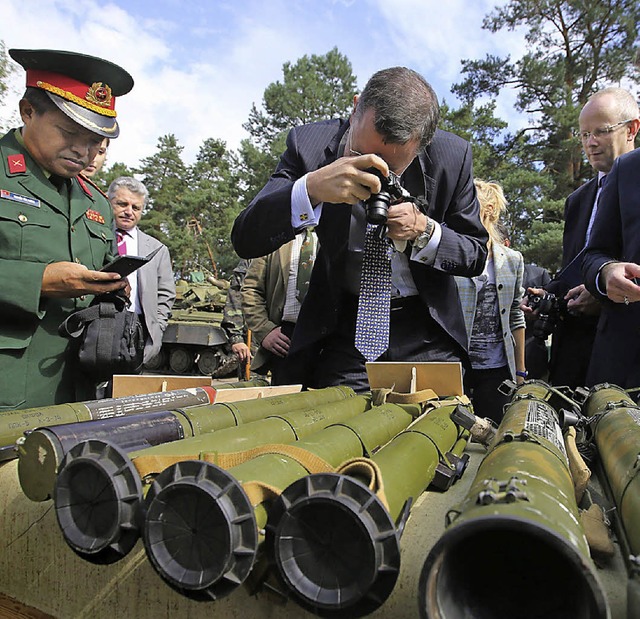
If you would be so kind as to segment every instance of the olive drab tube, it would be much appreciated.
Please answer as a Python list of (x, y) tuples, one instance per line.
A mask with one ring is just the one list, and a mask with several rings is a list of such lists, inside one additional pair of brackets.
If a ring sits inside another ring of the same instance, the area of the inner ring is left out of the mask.
[(460, 505), (449, 510), (447, 530), (431, 549), (421, 573), (419, 583), (419, 605), (421, 616), (431, 619), (449, 619), (461, 617), (579, 617), (583, 619), (606, 618), (610, 616), (607, 602), (597, 576), (580, 519), (557, 411), (546, 400), (551, 390), (542, 383), (530, 382), (519, 387), (508, 405), (494, 440), (481, 464), (469, 491)]
[(285, 490), (270, 511), (265, 541), (266, 549), (288, 591), (299, 605), (317, 614), (355, 617), (369, 614), (382, 605), (392, 591), (398, 578), (400, 563), (400, 538), (411, 503), (430, 485), (442, 456), (454, 447), (462, 434), (469, 435), (450, 419), (458, 403), (441, 400), (438, 407), (423, 415), (370, 458), (344, 463), (338, 470), (343, 473), (314, 474), (296, 481)]
[[(356, 396), (352, 389), (344, 387), (332, 387), (311, 392), (277, 397), (283, 401), (279, 406), (267, 405), (268, 398), (262, 399), (264, 419), (249, 422), (242, 416), (240, 425), (127, 454), (120, 448), (104, 441), (90, 440), (77, 444), (65, 456), (57, 476), (54, 492), (56, 515), (66, 543), (83, 558), (94, 563), (113, 563), (125, 556), (133, 547), (139, 538), (143, 512), (142, 499), (154, 477), (171, 464), (185, 460), (197, 460), (205, 456), (215, 462), (219, 454), (244, 451), (269, 443), (290, 443), (326, 426), (352, 417), (370, 408), (370, 396)], [(250, 411), (252, 416), (258, 416), (258, 410), (247, 401), (234, 404), (236, 415)], [(323, 397), (332, 401), (324, 404), (296, 409), (292, 402), (321, 402)], [(314, 396), (312, 400), (299, 397), (304, 395)]]
[(329, 426), (296, 443), (294, 451), (278, 445), (269, 446), (265, 452), (226, 470), (209, 463), (189, 461), (173, 465), (157, 476), (145, 499), (147, 506), (143, 538), (148, 558), (155, 569), (170, 586), (189, 598), (201, 600), (217, 599), (228, 594), (244, 582), (253, 565), (259, 544), (257, 531), (266, 525), (266, 505), (278, 492), (314, 470), (330, 471), (348, 458), (365, 456), (390, 440), (410, 424), (413, 418), (421, 413), (419, 405), (386, 404), (374, 407), (351, 419)]
[(586, 416), (593, 419), (594, 435), (598, 452), (614, 502), (623, 525), (625, 536), (632, 554), (640, 556), (640, 409), (624, 390), (612, 385), (603, 384), (593, 388), (583, 407)]
[(616, 506), (617, 516), (622, 529), (621, 544), (629, 559), (630, 577), (627, 594), (627, 604), (630, 611), (635, 606), (635, 612), (640, 612), (640, 408), (621, 388), (607, 384), (601, 384), (592, 388), (583, 406), (584, 413), (591, 421), (595, 440), (606, 483), (610, 492), (611, 499)]
[[(354, 392), (348, 388), (338, 387), (330, 389), (260, 398), (231, 403), (203, 404), (163, 411), (163, 416), (141, 417), (137, 415), (116, 418), (100, 416), (101, 421), (96, 420), (38, 428), (19, 441), (17, 447), (19, 480), (24, 493), (30, 500), (43, 501), (51, 498), (58, 468), (65, 455), (75, 444), (92, 439), (107, 441), (122, 448), (128, 452), (232, 427), (268, 416), (273, 411), (283, 411), (313, 403), (328, 402), (355, 396)], [(134, 410), (144, 402), (163, 402), (167, 405), (196, 401), (187, 399), (188, 393), (167, 392), (150, 395), (151, 401), (145, 400), (146, 396), (135, 396), (113, 400), (111, 404), (100, 407), (101, 412), (113, 410), (115, 406), (124, 411)], [(211, 398), (215, 398), (215, 391), (210, 391)]]
[(248, 380), (229, 382), (216, 382), (215, 387), (217, 389), (233, 389), (253, 387), (269, 386), (270, 384), (269, 380), (265, 378), (254, 378)]
[(66, 424), (36, 429), (27, 433), (17, 446), (18, 458), (18, 476), (23, 493), (32, 501), (44, 501), (52, 498), (57, 471), (59, 466), (67, 452), (78, 443), (91, 439), (104, 440), (121, 447), (126, 451), (140, 450), (148, 447), (194, 436), (193, 426), (180, 410), (136, 414), (125, 417)]
[(0, 461), (17, 457), (15, 443), (26, 431), (39, 427), (46, 427), (83, 421), (98, 420), (146, 412), (155, 412), (200, 405), (208, 405), (215, 401), (216, 389), (209, 387), (192, 388), (98, 400), (48, 406), (35, 408), (0, 412)]

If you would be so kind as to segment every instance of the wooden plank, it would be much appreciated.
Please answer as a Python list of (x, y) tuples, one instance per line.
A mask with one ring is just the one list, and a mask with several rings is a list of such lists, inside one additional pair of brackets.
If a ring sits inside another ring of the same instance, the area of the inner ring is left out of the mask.
[(0, 593), (0, 616), (4, 619), (56, 619), (51, 615), (44, 613), (37, 609), (25, 605), (17, 600)]

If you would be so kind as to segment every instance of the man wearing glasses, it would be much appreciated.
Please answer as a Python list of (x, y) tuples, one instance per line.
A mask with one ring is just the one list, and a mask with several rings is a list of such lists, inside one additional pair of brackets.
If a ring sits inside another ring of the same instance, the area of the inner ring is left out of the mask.
[[(349, 120), (333, 120), (292, 128), (287, 141), (287, 148), (270, 180), (235, 222), (232, 237), (237, 254), (247, 258), (270, 254), (307, 226), (315, 226), (320, 246), (309, 288), (295, 328), (283, 380), (315, 388), (344, 383), (358, 390), (368, 390), (365, 361), (467, 361), (465, 328), (453, 275), (471, 277), (481, 273), (486, 259), (487, 234), (481, 224), (473, 182), (470, 145), (457, 136), (435, 129), (440, 116), (437, 98), (429, 84), (415, 72), (401, 66), (377, 72), (354, 100), (354, 108)], [(365, 251), (366, 243), (389, 250), (380, 260), (386, 270), (373, 282), (391, 282), (367, 324), (361, 320), (362, 298), (374, 298), (379, 291), (364, 291), (373, 253)], [(388, 207), (386, 226), (372, 225), (363, 203), (390, 181), (398, 191)]]
[[(567, 311), (557, 325), (553, 334), (550, 364), (550, 382), (555, 385), (566, 385), (572, 388), (594, 384), (586, 378), (601, 308), (600, 300), (592, 295), (585, 287), (580, 269), (585, 248), (591, 237), (595, 220), (600, 218), (600, 198), (602, 189), (608, 182), (607, 177), (618, 157), (634, 149), (634, 140), (640, 126), (638, 118), (638, 104), (629, 92), (621, 88), (609, 87), (592, 94), (579, 115), (579, 134), (584, 152), (597, 175), (568, 196), (565, 206), (565, 222), (563, 240), (562, 272), (559, 277), (547, 286), (548, 291), (564, 298), (567, 302)], [(530, 308), (522, 308), (530, 312)]]
[(640, 277), (640, 149), (634, 150), (634, 139), (640, 128), (638, 105), (635, 101), (619, 111), (625, 120), (618, 121), (620, 128), (613, 129), (622, 135), (617, 138), (626, 147), (612, 166), (599, 202), (598, 216), (593, 227), (582, 265), (585, 284), (591, 293), (602, 302), (602, 309), (595, 338), (592, 357), (587, 376), (588, 384), (597, 384), (607, 381), (625, 388), (640, 387), (640, 303), (640, 288), (637, 284)]

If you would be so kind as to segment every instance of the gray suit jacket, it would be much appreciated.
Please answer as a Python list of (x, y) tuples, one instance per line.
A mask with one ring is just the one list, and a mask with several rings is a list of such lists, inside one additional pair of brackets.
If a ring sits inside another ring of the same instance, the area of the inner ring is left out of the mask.
[[(509, 368), (513, 379), (515, 380), (516, 365), (515, 358), (515, 340), (512, 332), (517, 329), (526, 327), (523, 311), (519, 308), (524, 292), (523, 283), (524, 261), (521, 253), (501, 245), (493, 243), (493, 255), (499, 310), (499, 317)], [(455, 276), (459, 293), (467, 334), (469, 341), (472, 333), (477, 303), (477, 289), (473, 279)]]
[(160, 352), (162, 340), (176, 295), (174, 277), (169, 252), (166, 246), (156, 239), (138, 229), (138, 254), (144, 257), (160, 246), (159, 251), (150, 262), (146, 264), (137, 271), (138, 283), (138, 293), (144, 317), (144, 321), (149, 335), (145, 344), (144, 357), (144, 362), (148, 361)]

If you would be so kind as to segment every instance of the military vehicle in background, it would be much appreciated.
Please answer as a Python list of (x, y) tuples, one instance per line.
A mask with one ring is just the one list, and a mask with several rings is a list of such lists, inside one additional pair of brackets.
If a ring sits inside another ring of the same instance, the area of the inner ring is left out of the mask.
[(189, 273), (189, 280), (179, 280), (176, 285), (176, 298), (168, 324), (163, 337), (163, 344), (160, 353), (144, 366), (146, 371), (156, 373), (194, 374), (199, 373), (206, 376), (223, 377), (229, 376), (237, 371), (238, 361), (236, 356), (231, 353), (227, 335), (221, 325), (229, 282), (217, 278), (210, 272), (205, 269)]

